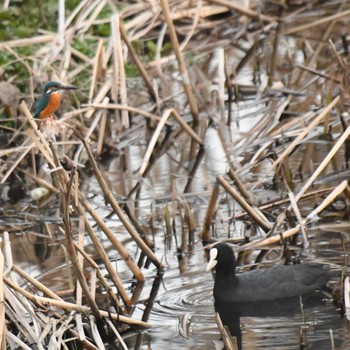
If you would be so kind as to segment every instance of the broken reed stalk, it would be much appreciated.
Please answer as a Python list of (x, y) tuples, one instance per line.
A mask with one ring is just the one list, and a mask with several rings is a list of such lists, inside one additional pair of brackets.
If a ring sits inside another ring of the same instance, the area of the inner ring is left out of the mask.
[[(113, 46), (113, 67), (114, 81), (117, 83), (112, 85), (112, 99), (117, 102), (119, 96), (120, 102), (123, 106), (128, 104), (126, 84), (126, 75), (124, 65), (123, 49), (120, 30), (120, 17), (118, 13), (111, 15), (111, 35)], [(125, 128), (129, 128), (129, 116), (127, 110), (122, 110), (121, 115), (121, 125)]]
[(298, 201), (315, 180), (321, 173), (326, 167), (335, 154), (337, 153), (340, 148), (348, 138), (350, 135), (350, 126), (348, 126), (341, 136), (321, 163), (313, 173), (296, 196), (296, 201)]
[(111, 287), (110, 287), (108, 282), (102, 273), (95, 261), (82, 249), (75, 243), (75, 247), (79, 252), (86, 260), (97, 272), (97, 276), (101, 283), (105, 289), (115, 308), (118, 312), (119, 313), (123, 314), (123, 311), (118, 299), (117, 298)]
[(177, 36), (169, 7), (168, 0), (160, 0), (160, 2), (165, 20), (168, 26), (170, 38), (177, 60), (185, 92), (187, 96), (191, 111), (194, 122), (197, 123), (199, 122), (199, 113), (197, 103), (193, 93), (192, 87), (187, 70), (186, 64), (182, 55), (177, 37)]
[(131, 106), (126, 106), (119, 104), (108, 104), (96, 103), (92, 103), (90, 104), (84, 104), (81, 106), (88, 108), (89, 108), (88, 112), (93, 112), (97, 109), (126, 110), (132, 113), (138, 114), (150, 119), (153, 123), (160, 119), (157, 115), (151, 113)]
[[(76, 276), (88, 302), (94, 315), (97, 320), (101, 318), (98, 307), (95, 300), (91, 294), (90, 290), (78, 261), (75, 249), (69, 210), (70, 206), (70, 201), (71, 193), (75, 170), (73, 169), (70, 179), (67, 181), (65, 181), (67, 177), (65, 173), (60, 175), (55, 172), (56, 181), (60, 184), (60, 193), (61, 203), (63, 211), (63, 221), (65, 228), (65, 234), (66, 238), (67, 248), (74, 271)], [(55, 153), (52, 143), (50, 143), (52, 153), (57, 167), (61, 166), (60, 165)], [(63, 169), (58, 172), (64, 172)]]
[(279, 51), (279, 43), (283, 26), (284, 24), (282, 16), (283, 16), (283, 8), (282, 5), (279, 9), (279, 11), (278, 24), (274, 34), (275, 36), (273, 46), (273, 51), (272, 58), (270, 64), (269, 74), (268, 81), (268, 87), (271, 87), (273, 84), (275, 79), (274, 79), (277, 66)]
[(220, 315), (217, 311), (215, 314), (215, 319), (218, 329), (220, 332), (222, 339), (224, 343), (225, 347), (226, 350), (238, 350), (237, 343), (237, 342), (233, 340), (228, 328), (223, 325)]
[[(179, 197), (178, 196), (177, 200), (179, 203), (184, 209), (184, 216), (183, 214), (184, 220), (182, 221), (187, 224), (188, 236), (188, 246), (192, 249), (194, 245), (194, 234), (196, 226), (196, 221), (190, 208), (189, 204), (183, 199)], [(185, 249), (182, 250), (185, 251)]]
[(102, 190), (105, 198), (111, 206), (123, 224), (126, 229), (132, 237), (139, 247), (155, 266), (159, 269), (163, 269), (165, 267), (163, 265), (154, 254), (151, 249), (147, 246), (133, 226), (132, 226), (119, 205), (113, 194), (110, 190), (106, 181), (103, 177), (91, 152), (84, 138), (80, 133), (76, 132), (76, 134), (83, 144), (88, 156), (90, 163), (96, 178), (99, 183)]
[(247, 52), (246, 54), (237, 65), (234, 69), (232, 73), (230, 74), (229, 79), (234, 79), (238, 74), (245, 66), (250, 60), (256, 56), (256, 52), (259, 48), (265, 39), (264, 37), (259, 37), (250, 48)]
[[(307, 236), (304, 225), (303, 221), (299, 208), (295, 199), (294, 193), (291, 191), (287, 183), (285, 185), (288, 190), (289, 190), (288, 193), (290, 200), (291, 206), (296, 216), (299, 223), (299, 224), (303, 239), (303, 244), (304, 248), (307, 248), (309, 245)], [(288, 214), (288, 213), (289, 212), (285, 213)]]
[(267, 220), (257, 208), (253, 208), (234, 188), (230, 186), (230, 185), (222, 176), (218, 176), (217, 179), (218, 183), (235, 199), (238, 203), (252, 218), (265, 232), (269, 232), (272, 228), (272, 224)]
[[(4, 283), (12, 289), (18, 292), (36, 305), (41, 308), (44, 307), (44, 308), (51, 307), (55, 307), (69, 311), (75, 311), (79, 312), (83, 314), (89, 314), (91, 311), (90, 307), (86, 306), (82, 306), (64, 301), (57, 300), (32, 294), (13, 282), (11, 280), (4, 276)], [(99, 310), (100, 315), (107, 318), (110, 317), (114, 320), (119, 321), (126, 324), (143, 328), (150, 328), (151, 324), (141, 321), (136, 320), (129, 317), (118, 314), (108, 312), (103, 310)]]
[[(87, 219), (85, 223), (86, 227), (86, 230), (91, 240), (103, 263), (107, 270), (112, 281), (116, 287), (125, 305), (130, 306), (131, 304), (130, 298), (126, 292), (124, 287), (118, 275), (115, 270), (114, 266), (111, 262), (100, 240), (96, 234), (92, 226)], [(86, 208), (90, 214), (93, 213), (95, 214), (95, 211), (89, 212), (87, 203), (89, 204), (82, 196), (80, 192), (79, 197), (81, 204), (76, 206), (73, 204), (74, 208), (79, 215), (85, 215), (85, 211), (82, 206)], [(99, 216), (96, 213), (94, 219), (98, 218), (101, 221)]]
[(134, 275), (135, 278), (140, 282), (144, 282), (144, 276), (142, 272), (128, 252), (122, 244), (116, 237), (104, 221), (98, 214), (87, 200), (80, 194), (80, 200), (83, 205), (92, 217), (102, 230), (110, 241), (115, 249), (116, 249), (123, 259)]
[(188, 179), (185, 187), (183, 192), (185, 193), (189, 193), (191, 190), (192, 183), (195, 178), (195, 175), (204, 157), (205, 153), (205, 149), (204, 145), (200, 145), (196, 158), (191, 169), (189, 170), (188, 175)]
[(104, 48), (104, 44), (103, 40), (99, 40), (98, 45), (94, 59), (94, 63), (92, 73), (90, 88), (89, 97), (89, 102), (91, 102), (95, 94), (95, 91), (98, 79), (99, 79), (101, 74), (103, 70), (103, 63), (102, 61), (104, 57), (103, 58)]
[(210, 238), (210, 227), (215, 213), (217, 209), (217, 202), (220, 191), (219, 190), (219, 184), (215, 182), (211, 195), (205, 216), (203, 228), (200, 236), (202, 240), (205, 240)]
[(276, 167), (286, 156), (290, 154), (297, 145), (308, 135), (310, 131), (324, 119), (335, 105), (339, 102), (340, 97), (338, 95), (314, 120), (310, 122), (307, 126), (291, 143), (282, 153), (273, 164), (272, 167)]
[(238, 175), (235, 170), (232, 166), (230, 166), (230, 170), (228, 172), (228, 176), (232, 179), (230, 180), (234, 181), (236, 186), (241, 194), (245, 199), (250, 206), (254, 205), (254, 202), (252, 197), (246, 188)]
[(344, 195), (348, 197), (348, 195), (350, 192), (350, 188), (349, 188), (347, 180), (345, 180), (342, 182), (336, 187), (333, 190), (312, 212), (307, 215), (307, 219), (313, 220), (313, 219), (317, 217), (318, 214), (331, 204), (332, 204), (337, 197), (344, 192)]
[[(303, 221), (304, 227), (315, 220), (318, 214), (322, 211), (329, 205), (341, 194), (346, 192), (350, 193), (350, 188), (345, 180), (332, 191), (322, 202), (317, 208), (310, 213), (308, 215)], [(238, 251), (256, 249), (261, 247), (279, 242), (281, 239), (285, 239), (294, 235), (300, 232), (300, 225), (295, 226), (297, 227), (292, 228), (281, 233), (265, 239), (250, 242), (236, 248)]]
[(17, 266), (13, 265), (11, 270), (19, 274), (22, 278), (26, 280), (39, 290), (50, 298), (53, 299), (63, 301), (63, 299), (59, 297), (59, 296), (36, 279), (31, 276), (23, 270)]
[[(110, 240), (112, 244), (121, 256), (127, 265), (137, 278), (137, 279), (144, 282), (144, 277), (138, 266), (135, 263), (123, 246), (116, 238), (110, 230), (103, 220), (96, 212), (92, 207), (89, 202), (85, 199), (81, 193), (80, 194), (79, 199), (81, 203), (96, 222), (102, 230)], [(94, 231), (90, 223), (86, 220), (86, 228), (89, 235), (92, 241), (112, 280), (125, 304), (126, 306), (131, 306), (131, 300), (126, 292), (121, 280), (115, 270), (114, 266), (109, 259), (108, 255), (102, 245), (98, 237)], [(84, 211), (79, 205), (77, 209), (80, 213), (84, 213)]]
[[(283, 200), (278, 200), (262, 205), (258, 206), (259, 210), (265, 210), (270, 209), (275, 207), (279, 207), (282, 205), (289, 203), (289, 199), (281, 199)], [(333, 186), (332, 188), (328, 188), (322, 189), (304, 194), (301, 198), (302, 199), (306, 199), (314, 196), (321, 195), (322, 195), (335, 189), (334, 188)], [(245, 212), (241, 212), (235, 215), (236, 220), (237, 219), (247, 215), (247, 213)]]
[(178, 132), (176, 136), (171, 135), (173, 134), (172, 132), (166, 133), (165, 137), (161, 144), (156, 150), (152, 152), (152, 154), (151, 158), (143, 175), (137, 182), (129, 192), (126, 198), (128, 200), (137, 192), (139, 191), (143, 183), (145, 177), (148, 175), (158, 159), (160, 159), (163, 154), (173, 146), (173, 140), (182, 133), (182, 130), (178, 131)]
[(145, 83), (147, 89), (153, 101), (156, 101), (156, 94), (154, 90), (152, 82), (144, 66), (138, 56), (136, 51), (129, 38), (122, 19), (120, 19), (119, 23), (121, 36), (128, 48), (129, 53)]

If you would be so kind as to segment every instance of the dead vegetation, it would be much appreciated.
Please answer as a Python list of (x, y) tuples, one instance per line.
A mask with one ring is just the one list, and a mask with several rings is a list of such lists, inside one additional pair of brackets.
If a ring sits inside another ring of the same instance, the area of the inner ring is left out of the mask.
[[(155, 220), (161, 220), (167, 241), (174, 239), (179, 252), (184, 255), (194, 247), (196, 229), (202, 228), (201, 239), (228, 238), (240, 244), (244, 235), (249, 241), (239, 245), (238, 250), (251, 250), (275, 244), (310, 246), (309, 229), (313, 228), (326, 209), (336, 205), (339, 199), (348, 205), (350, 198), (349, 184), (348, 39), (346, 32), (350, 8), (346, 1), (321, 1), (276, 3), (248, 2), (244, 5), (229, 1), (141, 1), (119, 4), (109, 1), (84, 0), (66, 17), (62, 8), (58, 13), (56, 33), (43, 32), (34, 37), (0, 43), (0, 49), (22, 64), (29, 77), (26, 82), (29, 94), (21, 94), (16, 87), (16, 75), (0, 83), (3, 117), (0, 124), (1, 228), (4, 233), (0, 263), (3, 282), (0, 287), (0, 347), (14, 349), (74, 348), (99, 349), (108, 348), (107, 343), (126, 349), (122, 334), (125, 329), (149, 328), (148, 319), (165, 264), (159, 254), (155, 253), (155, 238), (145, 226), (153, 227)], [(17, 234), (45, 237), (47, 245), (59, 244), (60, 253), (65, 252), (75, 302), (70, 302), (30, 275), (13, 262), (9, 234)], [(74, 95), (66, 96), (59, 124), (45, 126), (38, 131), (30, 111), (42, 83), (48, 80), (74, 84), (81, 89)], [(145, 279), (143, 269), (151, 264), (155, 267), (154, 288), (141, 321), (131, 317)], [(106, 247), (106, 239), (124, 262), (136, 283), (131, 292), (122, 281)], [(137, 252), (130, 253), (106, 219), (115, 216), (119, 226), (137, 246)], [(90, 192), (102, 196), (109, 213), (102, 213), (90, 198)], [(110, 36), (92, 36), (91, 27), (109, 25)], [(74, 47), (75, 38), (92, 42), (89, 54)], [(194, 215), (197, 198), (206, 200), (207, 215)], [(30, 57), (22, 57), (16, 50), (33, 45), (37, 48)], [(109, 301), (101, 306), (96, 299), (97, 288), (101, 288)], [(342, 210), (336, 218), (347, 220), (346, 210)], [(102, 19), (98, 15), (107, 8), (110, 15)], [(86, 250), (86, 236), (95, 250)], [(151, 198), (152, 205), (144, 207), (144, 198)], [(242, 229), (242, 221), (250, 224), (249, 229)], [(130, 68), (137, 72), (136, 77), (130, 77)], [(233, 226), (238, 227), (238, 233), (232, 235)], [(181, 236), (176, 230), (180, 226)]]

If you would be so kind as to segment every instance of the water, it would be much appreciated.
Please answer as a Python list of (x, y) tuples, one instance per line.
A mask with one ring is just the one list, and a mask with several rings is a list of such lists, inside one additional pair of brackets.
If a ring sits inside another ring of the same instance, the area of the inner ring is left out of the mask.
[[(167, 255), (168, 268), (165, 272), (164, 278), (149, 318), (154, 327), (143, 334), (143, 350), (149, 345), (151, 349), (206, 349), (223, 348), (214, 318), (214, 301), (212, 296), (213, 280), (211, 274), (205, 271), (206, 262), (200, 242), (197, 243), (193, 252), (185, 261), (186, 269), (179, 268), (179, 263), (174, 255)], [(253, 316), (243, 316), (237, 321), (232, 310), (229, 320), (231, 324), (240, 321), (243, 341), (243, 349), (299, 349), (301, 334), (307, 349), (330, 349), (331, 339), (330, 331), (332, 331), (337, 349), (347, 349), (350, 345), (350, 336), (347, 332), (347, 321), (341, 318), (339, 312), (333, 304), (329, 296), (318, 294), (316, 300), (312, 302), (306, 300), (303, 313), (301, 311), (299, 300), (286, 309), (285, 305), (276, 305), (263, 311), (263, 316), (259, 315), (260, 309), (255, 307), (254, 312), (250, 311)], [(144, 307), (138, 306), (134, 316), (141, 315)], [(128, 344), (133, 349), (135, 344), (129, 337)], [(337, 282), (337, 277), (331, 281), (331, 285)], [(257, 312), (258, 316), (254, 317)]]

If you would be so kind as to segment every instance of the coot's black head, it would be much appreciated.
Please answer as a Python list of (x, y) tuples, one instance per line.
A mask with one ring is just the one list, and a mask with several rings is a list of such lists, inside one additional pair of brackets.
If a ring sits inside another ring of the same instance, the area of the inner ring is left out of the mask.
[(217, 273), (228, 274), (235, 274), (236, 262), (235, 256), (233, 251), (231, 247), (224, 243), (218, 243), (210, 249), (210, 259), (207, 266), (207, 271), (209, 271), (215, 267)]

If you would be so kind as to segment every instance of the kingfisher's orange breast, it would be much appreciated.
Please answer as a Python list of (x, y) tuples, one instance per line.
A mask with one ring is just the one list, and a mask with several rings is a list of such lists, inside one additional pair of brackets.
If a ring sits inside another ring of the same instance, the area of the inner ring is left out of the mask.
[(40, 119), (48, 118), (52, 116), (59, 107), (61, 102), (61, 95), (58, 91), (58, 93), (51, 93), (48, 105), (40, 112)]

